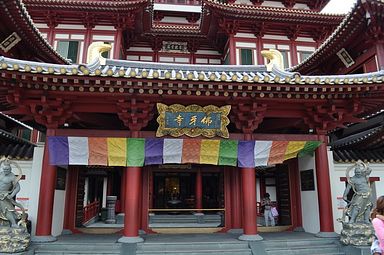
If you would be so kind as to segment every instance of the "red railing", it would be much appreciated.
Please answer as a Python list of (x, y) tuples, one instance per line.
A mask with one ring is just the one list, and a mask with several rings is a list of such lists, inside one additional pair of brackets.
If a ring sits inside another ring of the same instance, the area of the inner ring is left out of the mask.
[(186, 5), (201, 5), (201, 0), (154, 0), (155, 3), (169, 4)]
[(100, 205), (99, 201), (95, 201), (87, 205), (83, 208), (83, 224), (86, 223), (98, 215), (99, 209), (99, 205)]

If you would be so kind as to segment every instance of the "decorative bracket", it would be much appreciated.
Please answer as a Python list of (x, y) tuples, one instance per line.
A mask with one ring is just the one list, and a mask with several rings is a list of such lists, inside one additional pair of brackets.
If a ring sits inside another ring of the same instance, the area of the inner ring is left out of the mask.
[(308, 128), (316, 129), (316, 133), (325, 133), (336, 128), (345, 128), (345, 124), (349, 123), (353, 123), (364, 122), (364, 120), (355, 116), (364, 111), (360, 102), (355, 101), (347, 102), (342, 105), (331, 102), (328, 102), (328, 104), (313, 106), (307, 106), (307, 115), (304, 119), (304, 122), (310, 127)]
[(125, 99), (118, 100), (117, 106), (119, 110), (118, 116), (123, 122), (125, 126), (129, 128), (129, 130), (134, 131), (139, 131), (143, 128), (147, 126), (148, 122), (152, 119), (154, 112), (154, 104), (148, 100), (142, 100), (140, 101), (135, 98), (130, 98), (132, 99), (124, 100)]
[(242, 130), (243, 133), (251, 133), (258, 128), (259, 124), (263, 121), (265, 114), (267, 110), (267, 104), (261, 104), (254, 102), (245, 103), (240, 101), (238, 104), (232, 104), (232, 110), (230, 116), (231, 121), (235, 124), (237, 129)]

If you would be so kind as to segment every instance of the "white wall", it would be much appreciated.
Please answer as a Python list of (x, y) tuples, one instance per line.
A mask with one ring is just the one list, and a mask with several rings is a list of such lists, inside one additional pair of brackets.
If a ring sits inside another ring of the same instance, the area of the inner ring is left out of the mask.
[(65, 190), (55, 190), (54, 201), (53, 214), (52, 227), (51, 231), (53, 236), (57, 236), (61, 235), (63, 228), (64, 217), (65, 199)]
[[(303, 227), (306, 232), (314, 233), (318, 233), (320, 231), (319, 210), (318, 201), (317, 188), (316, 179), (315, 158), (313, 157), (306, 156), (298, 159), (299, 171), (309, 170), (310, 169), (314, 169), (315, 191), (301, 191), (301, 198), (302, 217)], [(300, 189), (301, 190), (301, 186)]]
[[(27, 213), (28, 213), (30, 205), (29, 206), (31, 197), (30, 190), (32, 186), (31, 180), (32, 164), (33, 160), (11, 160), (14, 162), (18, 164), (18, 165), (21, 169), (22, 173), (25, 177), (25, 180), (21, 179), (19, 182), (21, 188), (19, 192), (16, 196), (16, 200), (24, 207)], [(13, 164), (12, 166), (12, 172), (18, 176), (19, 172)], [(17, 207), (16, 209), (19, 211)]]
[[(30, 198), (28, 211), (29, 217), (32, 223), (32, 236), (36, 235), (35, 234), (36, 228), (36, 223), (38, 208), (38, 202), (40, 187), (40, 179), (41, 175), (42, 165), (44, 150), (44, 144), (39, 144), (34, 148), (33, 158), (32, 169), (28, 176), (26, 174), (26, 180), (30, 180), (29, 185), (27, 184), (25, 188), (24, 187), (20, 188), (23, 190), (27, 190)], [(23, 183), (20, 184), (23, 186)]]
[[(44, 154), (44, 144), (42, 143), (35, 146), (33, 157), (33, 161), (16, 161), (22, 169), (25, 176), (25, 180), (20, 180), (21, 189), (16, 198), (29, 198), (28, 202), (24, 203), (28, 205), (27, 210), (29, 217), (32, 223), (32, 236), (36, 235), (35, 234), (38, 209), (39, 198), (43, 156)], [(53, 214), (52, 235), (56, 236), (61, 234), (63, 227), (64, 212), (65, 198), (65, 191), (59, 190), (55, 190)], [(15, 173), (17, 172), (13, 170)]]

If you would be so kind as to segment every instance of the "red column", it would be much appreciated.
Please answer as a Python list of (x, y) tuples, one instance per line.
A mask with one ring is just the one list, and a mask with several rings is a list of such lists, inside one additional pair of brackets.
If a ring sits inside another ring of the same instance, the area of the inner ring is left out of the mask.
[(47, 34), (47, 40), (49, 43), (49, 44), (53, 46), (54, 44), (54, 36), (55, 38), (54, 34), (55, 24), (53, 21), (50, 25), (49, 23), (49, 30)]
[(288, 161), (289, 173), (289, 179), (290, 195), (291, 199), (290, 203), (291, 209), (291, 216), (292, 222), (291, 222), (293, 229), (293, 230), (300, 231), (304, 231), (302, 227), (302, 220), (301, 201), (299, 177), (298, 161), (297, 158)]
[(232, 221), (231, 217), (232, 211), (231, 200), (230, 193), (231, 195), (230, 184), (230, 180), (231, 172), (229, 168), (225, 166), (224, 171), (224, 193), (225, 205), (224, 203), (225, 211), (225, 228), (228, 229), (232, 228)]
[(122, 30), (121, 28), (117, 28), (116, 33), (115, 48), (113, 54), (113, 58), (116, 59), (120, 59), (120, 54), (121, 50), (123, 34), (122, 36)]
[(378, 70), (380, 70), (384, 69), (384, 43), (380, 42), (382, 43), (377, 43), (376, 46), (376, 53)]
[[(142, 167), (127, 167), (125, 175), (125, 187), (124, 191), (125, 199), (125, 205), (124, 210), (125, 214), (124, 221), (124, 227), (123, 236), (117, 241), (124, 243), (136, 243), (145, 241), (139, 236), (140, 216), (140, 192), (142, 181), (141, 175)], [(131, 137), (139, 137), (139, 131), (132, 131)]]
[(260, 54), (261, 50), (263, 50), (262, 38), (263, 37), (259, 36), (257, 38), (256, 44), (257, 42), (257, 63), (258, 65), (262, 65), (264, 63), (264, 59), (262, 55)]
[[(257, 234), (257, 223), (256, 200), (256, 179), (255, 168), (242, 168), (241, 171), (242, 183), (243, 205), (243, 227), (244, 231), (243, 235), (238, 238), (241, 240), (262, 240), (262, 237)], [(252, 140), (252, 135), (250, 134), (245, 134), (245, 140)]]
[[(290, 44), (291, 60), (291, 66), (294, 66), (298, 64), (298, 57), (296, 44), (294, 40), (291, 40)], [(289, 67), (284, 67), (287, 68)], [(288, 62), (289, 64), (289, 61)]]
[[(202, 194), (203, 196), (202, 187), (202, 177), (201, 170), (199, 169), (196, 174), (195, 192), (196, 205), (196, 209), (202, 209)], [(201, 210), (197, 210), (197, 212), (201, 212)]]
[[(36, 235), (34, 241), (39, 242), (49, 242), (57, 240), (56, 238), (51, 235), (53, 212), (53, 208), (55, 188), (56, 172), (56, 166), (50, 165), (49, 161), (48, 142), (45, 143), (42, 169), (40, 185), (40, 189), (38, 207), (38, 211), (36, 225)], [(48, 128), (47, 133), (47, 141), (48, 137), (54, 135), (54, 130)]]
[(231, 179), (230, 181), (231, 185), (232, 215), (232, 228), (236, 229), (241, 228), (241, 221), (242, 217), (241, 212), (241, 199), (240, 188), (239, 173), (239, 169), (237, 168), (233, 168), (231, 172)]
[(256, 212), (256, 193), (255, 172), (255, 168), (241, 168), (242, 179), (242, 183), (243, 205), (243, 226), (245, 235), (257, 235)]
[(333, 214), (331, 197), (331, 193), (330, 182), (328, 161), (327, 148), (327, 137), (322, 134), (318, 136), (319, 140), (323, 142), (316, 150), (315, 154), (316, 174), (317, 182), (318, 202), (319, 206), (320, 228), (320, 233), (317, 235), (322, 236), (324, 231), (334, 233), (333, 220)]
[(66, 186), (65, 211), (64, 217), (63, 232), (64, 234), (78, 232), (75, 228), (76, 211), (77, 189), (78, 179), (79, 167), (77, 166), (73, 166), (68, 169), (68, 178)]
[(232, 65), (236, 65), (236, 47), (234, 37), (234, 35), (229, 35), (228, 39), (229, 41), (228, 45), (229, 49), (229, 64)]
[[(84, 49), (82, 61), (84, 63), (88, 62), (87, 61), (87, 52), (89, 47), (92, 42), (92, 27), (93, 26), (89, 25), (86, 27), (86, 31), (84, 41)], [(90, 61), (92, 61), (91, 59)]]
[(126, 169), (122, 169), (122, 173), (120, 185), (120, 207), (122, 212), (124, 212), (125, 204), (125, 197), (126, 181)]

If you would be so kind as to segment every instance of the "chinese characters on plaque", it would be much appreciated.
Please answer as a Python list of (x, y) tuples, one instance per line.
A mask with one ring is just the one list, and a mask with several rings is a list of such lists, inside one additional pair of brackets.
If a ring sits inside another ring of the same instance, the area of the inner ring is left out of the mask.
[(230, 106), (229, 105), (221, 107), (211, 105), (203, 107), (198, 105), (193, 105), (185, 106), (177, 104), (169, 106), (159, 103), (157, 105), (159, 116), (157, 120), (159, 124), (159, 127), (156, 134), (158, 137), (166, 135), (170, 135), (176, 137), (183, 135), (194, 137), (201, 135), (207, 137), (221, 136), (222, 137), (228, 138), (229, 134), (226, 126), (229, 124), (229, 120), (227, 116), (230, 110)]

